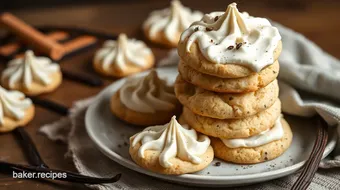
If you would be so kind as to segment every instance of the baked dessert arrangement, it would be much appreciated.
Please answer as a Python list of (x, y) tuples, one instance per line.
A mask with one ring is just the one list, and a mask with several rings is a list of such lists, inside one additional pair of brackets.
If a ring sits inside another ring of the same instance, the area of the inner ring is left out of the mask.
[(106, 41), (101, 49), (96, 52), (94, 57), (93, 64), (94, 69), (99, 73), (106, 76), (117, 77), (123, 77), (140, 72), (147, 70), (154, 66), (154, 56), (150, 48), (147, 47), (144, 42), (134, 39), (130, 39), (124, 34), (119, 34), (117, 41), (111, 40)]
[(157, 173), (176, 175), (195, 172), (203, 169), (211, 163), (214, 157), (214, 152), (210, 144), (210, 140), (208, 136), (197, 133), (194, 129), (188, 129), (188, 127), (184, 125), (183, 126), (178, 123), (175, 116), (173, 116), (168, 124), (159, 125), (148, 127), (130, 138), (130, 145), (129, 152), (133, 160), (142, 167)]
[(152, 42), (163, 45), (167, 47), (177, 47), (178, 42), (181, 34), (184, 30), (190, 26), (190, 24), (201, 19), (203, 15), (200, 11), (193, 11), (188, 8), (183, 6), (178, 0), (173, 0), (170, 7), (162, 10), (157, 10), (152, 12), (144, 23), (143, 26), (143, 30), (146, 37)]
[(251, 164), (258, 163), (273, 159), (279, 156), (287, 150), (292, 141), (292, 134), (289, 124), (281, 117), (281, 104), (278, 98), (279, 87), (276, 80), (279, 70), (278, 58), (282, 50), (281, 37), (277, 28), (273, 27), (267, 19), (250, 16), (246, 13), (239, 13), (235, 2), (228, 6), (225, 12), (214, 12), (204, 15), (201, 20), (193, 23), (182, 34), (178, 46), (178, 52), (180, 56), (179, 73), (175, 83), (175, 92), (178, 99), (184, 107), (180, 120), (186, 123), (192, 128), (201, 133), (210, 136), (213, 149), (216, 157), (229, 162), (244, 164)]
[(25, 52), (24, 57), (17, 58), (9, 62), (7, 68), (3, 72), (1, 78), (1, 82), (2, 86), (8, 89), (13, 90), (17, 90), (22, 92), (27, 95), (33, 96), (54, 91), (62, 82), (62, 74), (60, 68), (58, 64), (52, 62), (50, 58), (44, 57), (36, 57), (33, 52), (34, 51), (29, 50)]
[(154, 69), (148, 75), (141, 77), (134, 77), (128, 78), (122, 87), (112, 96), (111, 101), (111, 110), (114, 115), (123, 120), (129, 123), (141, 126), (146, 126), (157, 125), (166, 123), (170, 120), (172, 116), (180, 113), (182, 108), (175, 95), (173, 86), (169, 86), (165, 80), (159, 78), (157, 73)]
[(9, 132), (20, 126), (24, 126), (28, 123), (33, 119), (35, 113), (35, 109), (33, 104), (31, 100), (28, 98), (26, 98), (24, 94), (18, 91), (9, 91), (0, 86), (0, 133), (7, 132)]

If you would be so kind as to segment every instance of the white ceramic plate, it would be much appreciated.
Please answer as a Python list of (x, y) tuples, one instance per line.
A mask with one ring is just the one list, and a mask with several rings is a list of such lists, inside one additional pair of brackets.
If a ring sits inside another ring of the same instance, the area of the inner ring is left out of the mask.
[[(205, 169), (196, 173), (177, 176), (161, 175), (142, 168), (135, 164), (131, 159), (128, 152), (129, 137), (141, 130), (142, 128), (125, 123), (119, 120), (111, 114), (109, 106), (110, 96), (124, 83), (125, 79), (121, 79), (109, 86), (99, 94), (98, 98), (87, 110), (85, 122), (87, 131), (90, 137), (101, 151), (114, 161), (124, 166), (141, 173), (159, 178), (164, 180), (198, 186), (232, 186), (243, 185), (266, 181), (286, 176), (300, 169), (309, 155), (313, 145), (316, 134), (316, 126), (309, 120), (296, 117), (286, 116), (287, 121), (290, 123), (294, 137), (291, 147), (281, 156), (274, 160), (263, 163), (251, 165), (239, 165), (229, 163), (216, 159)], [(178, 73), (176, 67), (157, 68), (158, 73), (161, 78), (167, 78), (170, 83), (173, 83)], [(336, 133), (331, 133), (327, 146), (323, 156), (327, 156), (333, 149), (336, 143)], [(219, 160), (222, 164), (218, 167), (213, 165)], [(135, 76), (139, 76), (147, 74), (149, 72), (144, 72)]]

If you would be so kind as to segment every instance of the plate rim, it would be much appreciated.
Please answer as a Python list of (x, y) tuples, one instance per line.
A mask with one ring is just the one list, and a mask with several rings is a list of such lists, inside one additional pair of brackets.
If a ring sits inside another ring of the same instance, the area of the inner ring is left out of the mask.
[[(206, 175), (184, 174), (176, 176), (170, 175), (166, 175), (153, 172), (143, 168), (136, 164), (131, 160), (123, 157), (118, 154), (104, 145), (96, 136), (91, 128), (89, 119), (91, 111), (96, 106), (103, 100), (105, 94), (113, 88), (118, 83), (126, 80), (128, 78), (122, 78), (115, 81), (111, 84), (99, 92), (94, 101), (87, 109), (85, 115), (85, 126), (87, 133), (98, 149), (106, 156), (117, 163), (125, 167), (143, 174), (176, 182), (184, 182), (192, 184), (196, 184), (217, 183), (221, 185), (227, 185), (238, 184), (236, 180), (246, 180), (250, 183), (253, 181), (265, 181), (274, 179), (278, 178), (294, 173), (302, 167), (306, 161), (302, 161), (290, 166), (271, 171), (265, 171), (267, 172), (239, 175), (220, 176), (212, 175)], [(324, 158), (331, 153), (335, 146), (336, 145), (337, 137), (336, 133), (333, 133), (327, 144), (322, 158)], [(132, 77), (137, 77), (145, 74), (151, 71), (144, 71), (146, 72), (138, 73)], [(160, 68), (156, 68), (157, 71), (167, 69), (171, 69), (168, 67), (164, 67)], [(237, 183), (230, 183), (234, 181)]]

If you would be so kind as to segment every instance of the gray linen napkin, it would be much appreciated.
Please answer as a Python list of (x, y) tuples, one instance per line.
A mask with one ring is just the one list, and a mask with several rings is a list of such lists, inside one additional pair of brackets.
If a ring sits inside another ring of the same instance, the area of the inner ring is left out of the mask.
[[(309, 117), (315, 114), (319, 114), (332, 126), (338, 127), (338, 134), (340, 131), (339, 126), (340, 120), (340, 109), (338, 104), (340, 99), (340, 61), (324, 52), (312, 42), (300, 34), (293, 31), (281, 25), (274, 23), (282, 35), (283, 49), (280, 59), (280, 73), (279, 77), (280, 93), (280, 97), (283, 111), (290, 114)], [(61, 140), (68, 143), (70, 152), (76, 167), (80, 173), (95, 176), (106, 176), (118, 173), (122, 173), (124, 177), (117, 183), (103, 186), (101, 185), (89, 186), (95, 189), (107, 190), (108, 189), (143, 189), (147, 190), (158, 189), (198, 189), (196, 188), (183, 186), (166, 182), (144, 175), (138, 173), (119, 165), (105, 156), (98, 150), (88, 136), (85, 129), (84, 117), (87, 107), (94, 101), (94, 97), (76, 102), (72, 109), (69, 117), (48, 125), (41, 127), (40, 131), (48, 136), (51, 140)], [(314, 178), (309, 188), (312, 189), (338, 189), (340, 178), (340, 170), (333, 167), (340, 167), (340, 146), (338, 144), (332, 155), (322, 161), (320, 168), (334, 168), (332, 169), (319, 169)], [(279, 179), (237, 189), (259, 189), (263, 190), (276, 189), (288, 189), (299, 175), (295, 174)], [(176, 50), (172, 50), (167, 57), (159, 62), (159, 66), (171, 65), (177, 64), (179, 59)]]

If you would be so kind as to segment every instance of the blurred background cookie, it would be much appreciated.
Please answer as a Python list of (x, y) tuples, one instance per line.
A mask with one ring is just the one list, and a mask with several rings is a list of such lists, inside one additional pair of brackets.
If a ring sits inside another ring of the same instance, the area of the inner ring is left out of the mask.
[(94, 57), (93, 64), (94, 69), (99, 73), (106, 76), (119, 77), (123, 77), (140, 72), (144, 71), (154, 66), (154, 56), (150, 48), (147, 47), (144, 42), (134, 39), (128, 39), (125, 34), (120, 34), (117, 41), (111, 40), (106, 41), (101, 49), (96, 52)]
[(152, 42), (163, 45), (169, 47), (177, 47), (178, 42), (183, 31), (187, 28), (195, 21), (200, 20), (203, 15), (200, 11), (193, 11), (186, 7), (181, 4), (179, 0), (173, 0), (170, 7), (162, 10), (158, 10), (151, 12), (149, 16), (143, 25), (143, 30), (146, 37)]

